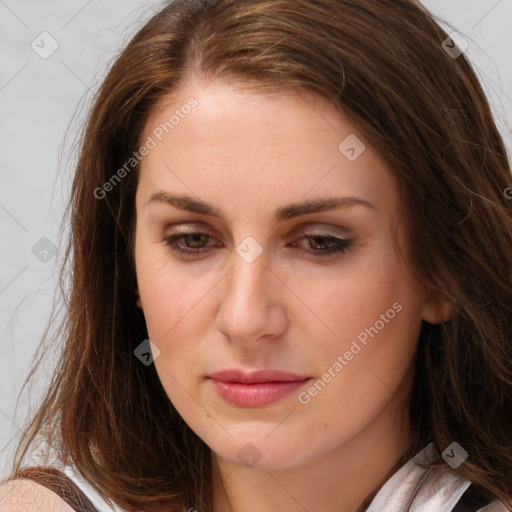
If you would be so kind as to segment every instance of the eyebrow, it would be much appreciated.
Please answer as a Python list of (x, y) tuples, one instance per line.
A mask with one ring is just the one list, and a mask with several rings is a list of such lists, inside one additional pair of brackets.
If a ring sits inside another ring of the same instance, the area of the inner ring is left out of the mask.
[[(355, 197), (349, 196), (343, 197), (334, 197), (318, 199), (289, 204), (278, 208), (275, 212), (275, 220), (281, 221), (309, 214), (336, 209), (343, 209), (355, 206), (363, 206), (377, 211), (377, 209), (368, 201)], [(159, 191), (152, 194), (144, 206), (156, 202), (171, 205), (183, 210), (204, 215), (209, 215), (223, 220), (222, 211), (215, 207), (203, 201), (187, 195), (173, 195), (164, 191)]]

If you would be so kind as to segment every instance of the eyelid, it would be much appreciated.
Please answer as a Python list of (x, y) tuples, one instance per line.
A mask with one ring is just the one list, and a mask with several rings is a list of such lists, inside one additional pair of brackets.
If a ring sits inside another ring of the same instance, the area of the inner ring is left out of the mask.
[[(339, 225), (335, 225), (323, 222), (303, 222), (294, 226), (289, 232), (287, 236), (293, 237), (300, 233), (324, 234), (326, 236), (333, 236), (341, 238), (348, 238), (354, 236), (353, 230)], [(171, 225), (173, 226), (182, 226), (168, 233), (166, 229), (166, 234), (176, 234), (180, 233), (185, 234), (201, 232), (213, 236), (222, 236), (220, 230), (203, 221), (194, 221), (189, 223), (179, 223)]]
[(285, 232), (284, 237), (294, 244), (300, 243), (302, 239), (309, 237), (319, 236), (338, 239), (344, 241), (352, 240), (356, 237), (354, 231), (349, 228), (324, 222), (302, 222), (291, 229)]

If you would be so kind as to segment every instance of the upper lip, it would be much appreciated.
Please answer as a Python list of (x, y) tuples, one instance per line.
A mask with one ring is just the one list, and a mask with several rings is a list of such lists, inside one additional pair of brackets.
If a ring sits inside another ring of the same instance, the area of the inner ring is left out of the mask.
[(274, 369), (264, 369), (247, 372), (237, 369), (227, 369), (210, 374), (208, 377), (212, 379), (224, 382), (235, 382), (249, 384), (255, 383), (270, 382), (300, 381), (309, 378), (308, 376), (295, 374)]

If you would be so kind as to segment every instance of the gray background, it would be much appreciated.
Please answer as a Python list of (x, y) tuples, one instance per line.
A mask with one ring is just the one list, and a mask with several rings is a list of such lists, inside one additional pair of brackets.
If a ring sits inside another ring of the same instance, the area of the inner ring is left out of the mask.
[[(61, 249), (53, 255), (73, 167), (73, 140), (86, 112), (98, 83), (105, 74), (109, 64), (137, 28), (161, 7), (162, 2), (135, 0), (44, 0), (0, 0), (0, 180), (0, 237), (1, 241), (0, 294), (0, 478), (5, 474), (13, 454), (14, 440), (27, 419), (27, 411), (35, 408), (45, 381), (45, 373), (22, 399), (15, 411), (17, 396), (39, 343), (51, 310)], [(509, 55), (512, 44), (512, 0), (423, 0), (425, 5), (461, 32), (469, 42), (467, 53), (475, 66), (494, 108), (498, 125), (510, 150), (512, 146), (512, 62)], [(51, 371), (51, 357), (45, 369), (47, 376)], [(46, 54), (58, 44), (51, 56)]]

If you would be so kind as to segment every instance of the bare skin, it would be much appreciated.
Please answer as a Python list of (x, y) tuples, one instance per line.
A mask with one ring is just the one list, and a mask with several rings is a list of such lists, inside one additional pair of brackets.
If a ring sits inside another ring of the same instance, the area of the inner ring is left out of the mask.
[[(445, 305), (425, 300), (401, 263), (392, 243), (393, 228), (398, 223), (399, 200), (391, 169), (353, 125), (322, 98), (306, 92), (262, 96), (218, 80), (209, 85), (193, 79), (150, 116), (140, 140), (144, 141), (193, 95), (198, 105), (164, 136), (142, 161), (136, 199), (136, 266), (141, 308), (145, 315), (149, 336), (160, 352), (154, 363), (166, 393), (186, 422), (213, 451), (214, 512), (253, 512), (321, 510), (327, 512), (353, 512), (378, 485), (411, 442), (407, 411), (413, 375), (413, 362), (422, 320), (438, 323), (449, 313)], [(301, 389), (263, 407), (241, 407), (225, 401), (214, 389), (209, 374), (225, 368), (255, 369), (272, 368), (311, 377)], [(276, 221), (274, 211), (288, 204), (333, 197), (356, 197), (361, 203)], [(148, 201), (159, 191), (204, 201), (222, 212), (222, 217), (185, 211), (159, 200)], [(351, 162), (338, 146), (353, 133), (367, 148)], [(235, 250), (251, 236), (263, 251), (250, 264)], [(184, 256), (165, 243), (164, 237), (187, 232), (206, 234), (179, 238), (175, 244), (185, 250), (200, 249), (200, 255)], [(349, 241), (347, 249), (322, 258), (313, 254), (332, 248), (332, 238)], [(355, 352), (353, 342), (372, 325), (378, 332)], [(403, 252), (407, 255), (407, 239), (400, 227), (399, 238)], [(325, 382), (320, 391), (308, 391), (317, 380)], [(238, 455), (252, 449), (250, 465)], [(343, 358), (342, 371), (333, 369), (339, 355)]]
[(8, 482), (0, 486), (0, 512), (7, 512), (73, 512), (73, 509), (55, 493), (43, 486), (29, 480), (21, 479), (17, 479)]

